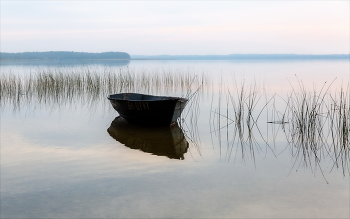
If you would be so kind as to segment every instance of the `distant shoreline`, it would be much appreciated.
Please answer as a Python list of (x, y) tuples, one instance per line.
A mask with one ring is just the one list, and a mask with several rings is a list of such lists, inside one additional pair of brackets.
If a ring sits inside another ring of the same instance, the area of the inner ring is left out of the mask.
[(18, 58), (14, 59), (2, 59), (0, 58), (1, 61), (13, 60), (17, 60), (19, 61), (24, 60), (28, 61), (27, 60), (39, 61), (52, 60), (60, 61), (69, 60), (88, 60), (86, 61), (91, 60), (102, 60), (100, 61), (107, 60), (105, 61), (114, 60), (125, 60), (129, 61), (134, 59), (82, 59), (84, 58), (76, 59), (52, 59), (48, 58), (36, 59), (32, 58), (16, 59)]
[(111, 59), (130, 60), (130, 56), (128, 53), (122, 52), (110, 52), (94, 53), (66, 51), (49, 51), (47, 52), (31, 52), (13, 53), (9, 53), (1, 52), (0, 55), (0, 59), (3, 60), (59, 60), (65, 60), (69, 59), (84, 60), (97, 60), (95, 59), (102, 60)]
[(32, 52), (14, 53), (10, 53), (0, 52), (0, 60), (69, 60), (243, 60), (311, 60), (350, 60), (350, 54), (325, 54), (321, 55), (303, 54), (241, 54), (219, 55), (130, 55), (124, 52), (110, 52), (94, 53), (78, 52), (56, 51), (52, 51), (48, 52)]
[(312, 55), (290, 54), (233, 54), (231, 55), (178, 55), (174, 56), (170, 55), (159, 55), (155, 56), (137, 55), (131, 55), (131, 60), (189, 60), (308, 60), (333, 59), (331, 60), (340, 59), (345, 60), (350, 58), (350, 54), (339, 54), (317, 55)]

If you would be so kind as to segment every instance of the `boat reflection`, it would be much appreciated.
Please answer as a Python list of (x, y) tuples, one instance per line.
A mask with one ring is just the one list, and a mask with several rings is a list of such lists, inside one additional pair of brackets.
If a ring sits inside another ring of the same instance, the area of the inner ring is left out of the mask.
[(189, 144), (186, 139), (182, 130), (176, 122), (170, 126), (166, 127), (149, 127), (132, 124), (127, 121), (121, 117), (116, 117), (112, 122), (110, 126), (107, 130), (111, 137), (112, 137), (119, 142), (132, 149), (140, 150), (144, 152), (153, 154), (159, 156), (165, 156), (171, 159), (177, 159), (184, 160), (184, 154), (188, 151)]

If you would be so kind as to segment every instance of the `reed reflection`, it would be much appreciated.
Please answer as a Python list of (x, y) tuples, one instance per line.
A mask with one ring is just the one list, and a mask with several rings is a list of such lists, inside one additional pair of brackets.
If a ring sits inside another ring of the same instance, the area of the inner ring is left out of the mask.
[(221, 158), (224, 157), (228, 162), (234, 154), (234, 161), (240, 155), (243, 162), (249, 156), (255, 165), (256, 155), (261, 152), (265, 154), (269, 153), (276, 157), (289, 149), (293, 164), (292, 169), (309, 168), (314, 173), (319, 170), (326, 180), (324, 173), (328, 168), (330, 172), (336, 169), (342, 170), (344, 176), (350, 173), (350, 134), (350, 88), (349, 84), (334, 91), (330, 88), (333, 83), (324, 84), (320, 89), (306, 87), (302, 82), (298, 80), (298, 87), (291, 86), (291, 92), (285, 97), (275, 94), (270, 98), (264, 93), (255, 84), (245, 87), (244, 83), (240, 86), (234, 85), (235, 92), (220, 90), (219, 96), (213, 99), (211, 108), (210, 125), (212, 141), (219, 149)]
[(189, 143), (188, 143), (182, 130), (176, 122), (170, 126), (166, 127), (153, 127), (143, 126), (132, 124), (128, 122), (123, 118), (118, 116), (112, 122), (110, 126), (107, 131), (113, 138), (122, 144), (132, 149), (138, 150), (155, 155), (160, 156), (165, 156), (171, 159), (177, 159), (182, 160), (184, 159), (184, 155), (187, 151), (189, 147)]

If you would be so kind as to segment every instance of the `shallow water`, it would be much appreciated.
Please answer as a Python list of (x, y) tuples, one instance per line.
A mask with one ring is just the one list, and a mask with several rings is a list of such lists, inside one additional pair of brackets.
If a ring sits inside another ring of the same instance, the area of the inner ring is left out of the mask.
[[(280, 121), (280, 116), (274, 109), (281, 113), (286, 107), (280, 98), (263, 108), (273, 93), (285, 98), (302, 81), (303, 85), (310, 90), (320, 90), (324, 82), (330, 83), (336, 78), (329, 92), (334, 92), (349, 81), (349, 61), (208, 61), (147, 61), (137, 60), (122, 66), (112, 66), (105, 63), (81, 64), (66, 66), (55, 65), (54, 68), (68, 72), (73, 70), (92, 69), (97, 72), (107, 69), (129, 68), (135, 71), (180, 73), (188, 72), (194, 75), (206, 74), (210, 82), (188, 108), (175, 131), (178, 136), (165, 141), (170, 150), (158, 150), (151, 133), (143, 137), (144, 130), (133, 138), (121, 139), (115, 134), (116, 130), (112, 123), (118, 115), (106, 100), (84, 105), (81, 101), (60, 105), (33, 101), (15, 109), (10, 103), (1, 107), (1, 218), (10, 218), (166, 218), (349, 218), (349, 156), (345, 153), (336, 153), (328, 147), (319, 147), (316, 153), (298, 145), (288, 144), (287, 140), (290, 136), (291, 124), (271, 124), (267, 121)], [(248, 90), (257, 84), (260, 98), (253, 116), (260, 119), (251, 130), (245, 124), (243, 138), (235, 135), (237, 126), (225, 117), (234, 118), (232, 106), (227, 105), (227, 88), (236, 91), (234, 77), (239, 88), (243, 83)], [(34, 65), (8, 64), (1, 62), (1, 74), (12, 72), (24, 76), (41, 69), (51, 68), (47, 63)], [(185, 137), (177, 151), (174, 140)], [(174, 136), (166, 131), (160, 136)], [(175, 91), (168, 91), (168, 94), (182, 94)]]

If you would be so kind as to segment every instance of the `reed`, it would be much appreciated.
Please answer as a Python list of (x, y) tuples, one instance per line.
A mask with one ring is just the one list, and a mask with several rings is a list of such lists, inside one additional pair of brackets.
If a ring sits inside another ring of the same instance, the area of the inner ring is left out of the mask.
[(0, 75), (0, 108), (11, 107), (16, 110), (29, 106), (38, 106), (63, 107), (75, 105), (78, 101), (80, 105), (91, 107), (102, 101), (107, 101), (106, 96), (113, 93), (128, 92), (139, 92), (160, 95), (168, 95), (185, 97), (191, 99), (181, 117), (182, 127), (189, 131), (185, 133), (199, 151), (200, 135), (198, 130), (199, 118), (205, 92), (210, 93), (210, 104), (209, 126), (213, 145), (218, 145), (220, 152), (220, 156), (226, 144), (225, 160), (230, 160), (235, 149), (235, 161), (240, 153), (243, 161), (248, 156), (254, 160), (257, 153), (262, 151), (262, 145), (276, 156), (278, 149), (270, 147), (275, 144), (278, 131), (283, 131), (287, 147), (294, 158), (294, 168), (302, 167), (322, 170), (321, 161), (325, 159), (330, 159), (334, 168), (342, 168), (344, 174), (350, 171), (350, 84), (336, 89), (332, 87), (333, 83), (323, 83), (320, 89), (306, 87), (298, 78), (296, 87), (289, 82), (292, 90), (285, 95), (267, 94), (265, 86), (260, 86), (254, 81), (248, 85), (244, 79), (240, 83), (233, 77), (233, 83), (229, 84), (221, 78), (218, 82), (211, 81), (207, 75), (189, 71), (155, 70), (143, 70), (137, 71), (127, 68), (116, 69), (106, 68), (102, 71), (91, 68), (87, 68), (71, 71), (52, 68), (50, 69), (39, 69), (24, 77), (9, 73)]
[(166, 72), (152, 71), (136, 71), (128, 68), (112, 69), (105, 69), (102, 73), (89, 68), (85, 68), (78, 71), (67, 72), (61, 69), (56, 69), (52, 68), (43, 70), (39, 69), (35, 72), (23, 77), (13, 74), (4, 74), (0, 76), (0, 102), (1, 106), (10, 105), (15, 108), (28, 105), (34, 100), (39, 104), (44, 104), (56, 106), (64, 106), (68, 104), (74, 104), (78, 101), (84, 104), (94, 104), (102, 100), (106, 100), (107, 95), (114, 93), (127, 92), (140, 92), (152, 94), (167, 95), (173, 95), (185, 97), (196, 92), (191, 92), (195, 89), (206, 86), (207, 80), (205, 75), (197, 75), (191, 72), (175, 74), (170, 71)]
[[(349, 155), (350, 149), (350, 88), (349, 84), (336, 90), (332, 86), (334, 82), (322, 84), (320, 88), (315, 87), (310, 90), (301, 81), (297, 80), (297, 86), (290, 85), (292, 91), (285, 96), (273, 94), (268, 97), (265, 87), (261, 88), (254, 82), (248, 86), (244, 80), (240, 83), (233, 79), (234, 84), (218, 90), (216, 98), (213, 94), (210, 110), (211, 114), (209, 120), (212, 144), (218, 146), (221, 155), (225, 139), (222, 135), (222, 131), (226, 131), (226, 145), (230, 145), (226, 150), (226, 160), (230, 160), (234, 150), (234, 161), (240, 155), (243, 162), (248, 154), (255, 163), (256, 153), (260, 152), (262, 145), (275, 156), (289, 148), (290, 152), (294, 158), (293, 168), (297, 169), (301, 167), (308, 168), (315, 172), (319, 170), (325, 178), (322, 161), (328, 160), (333, 163), (333, 168), (341, 168), (344, 174), (350, 171), (350, 159)], [(285, 149), (278, 153), (278, 148), (270, 146), (276, 144), (277, 135), (281, 139), (280, 130), (286, 139), (281, 142), (287, 142)], [(264, 111), (266, 111), (266, 121), (260, 121)], [(270, 124), (261, 131), (261, 124)], [(261, 99), (265, 99), (265, 103), (261, 103)]]
[[(221, 87), (226, 87), (219, 90), (216, 98), (212, 98), (211, 112), (210, 121), (212, 137), (212, 143), (214, 144), (214, 135), (217, 140), (220, 150), (222, 149), (222, 145), (227, 145), (226, 150), (225, 159), (229, 161), (234, 150), (236, 150), (234, 160), (236, 160), (238, 154), (241, 154), (242, 162), (245, 158), (247, 154), (255, 161), (255, 153), (261, 151), (260, 144), (260, 140), (257, 139), (254, 132), (262, 134), (261, 133), (257, 124), (259, 118), (262, 112), (266, 107), (267, 104), (260, 109), (256, 108), (260, 103), (262, 95), (261, 90), (255, 80), (250, 85), (246, 85), (245, 79), (239, 84), (235, 78), (233, 78), (233, 84), (225, 85), (221, 82)], [(222, 143), (223, 138), (221, 136), (222, 131), (226, 131), (226, 143)], [(215, 99), (217, 102), (217, 107), (215, 108), (213, 103)], [(263, 142), (267, 143), (264, 139)]]
[(330, 151), (333, 153), (334, 159), (334, 167), (342, 167), (344, 176), (346, 169), (350, 170), (349, 166), (350, 162), (349, 156), (350, 144), (350, 96), (349, 83), (346, 88), (341, 87), (339, 91), (332, 96), (331, 97), (331, 107), (327, 113), (327, 117), (330, 118), (328, 123), (330, 132), (331, 140), (331, 147)]

